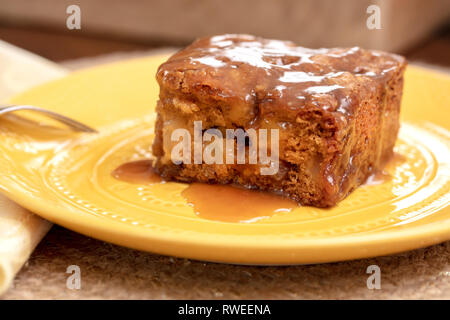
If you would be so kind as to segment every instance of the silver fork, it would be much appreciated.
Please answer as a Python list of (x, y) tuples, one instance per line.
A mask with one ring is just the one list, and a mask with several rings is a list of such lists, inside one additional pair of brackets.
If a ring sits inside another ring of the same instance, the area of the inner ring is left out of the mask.
[(0, 117), (8, 113), (25, 110), (34, 112), (42, 114), (47, 116), (64, 124), (74, 131), (80, 132), (97, 133), (97, 130), (94, 129), (77, 121), (67, 117), (54, 112), (37, 107), (29, 105), (0, 105)]

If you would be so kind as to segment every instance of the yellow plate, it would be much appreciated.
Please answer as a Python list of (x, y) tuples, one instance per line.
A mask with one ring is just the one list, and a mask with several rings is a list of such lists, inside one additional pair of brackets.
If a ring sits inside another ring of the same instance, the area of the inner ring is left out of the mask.
[(247, 264), (289, 264), (327, 262), (388, 254), (430, 245), (450, 239), (450, 210), (448, 206), (450, 198), (450, 136), (449, 132), (450, 80), (448, 76), (415, 67), (408, 67), (402, 110), (402, 127), (396, 150), (405, 157), (405, 161), (389, 169), (393, 179), (380, 185), (365, 186), (358, 189), (333, 209), (301, 207), (289, 213), (281, 213), (253, 223), (231, 223), (208, 220), (198, 217), (179, 193), (187, 186), (177, 183), (146, 185), (130, 184), (113, 179), (110, 174), (113, 169), (126, 161), (148, 157), (154, 118), (153, 110), (157, 99), (158, 87), (154, 77), (157, 66), (167, 58), (162, 56), (134, 60), (99, 67), (74, 73), (67, 77), (35, 88), (14, 98), (15, 103), (32, 104), (53, 110), (82, 121), (101, 130), (100, 135), (71, 135), (55, 129), (34, 130), (27, 122), (9, 118), (0, 118), (0, 189), (16, 202), (49, 220), (89, 236), (133, 248), (163, 254), (212, 261)]

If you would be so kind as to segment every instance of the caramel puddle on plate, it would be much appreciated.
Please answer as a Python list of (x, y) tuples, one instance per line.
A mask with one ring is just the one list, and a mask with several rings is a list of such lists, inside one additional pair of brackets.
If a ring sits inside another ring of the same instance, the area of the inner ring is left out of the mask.
[(406, 161), (406, 157), (398, 153), (394, 153), (392, 157), (387, 161), (383, 169), (379, 171), (374, 173), (368, 177), (366, 181), (362, 186), (366, 186), (379, 185), (391, 180), (392, 179), (392, 175), (387, 172)]
[[(279, 195), (267, 192), (249, 189), (237, 186), (229, 185), (198, 183), (191, 183), (181, 194), (194, 209), (195, 214), (202, 218), (212, 220), (226, 222), (253, 222), (270, 217), (277, 213), (284, 212), (289, 212), (293, 209), (300, 206), (297, 202)], [(141, 160), (123, 164), (112, 172), (113, 177), (126, 182), (138, 184), (150, 184), (159, 183), (163, 181), (156, 171), (154, 170), (152, 160)], [(363, 186), (368, 186), (381, 184), (392, 179), (392, 176), (383, 170), (371, 175)], [(395, 153), (387, 163), (385, 169), (393, 168), (406, 160), (404, 156)]]
[(181, 194), (193, 208), (195, 212), (199, 217), (212, 220), (227, 222), (254, 222), (271, 216), (280, 212), (289, 212), (294, 208), (300, 206), (294, 201), (272, 193), (255, 190), (229, 185), (210, 184), (200, 183), (191, 183)]
[[(191, 183), (181, 194), (193, 208), (195, 212), (199, 217), (211, 220), (230, 222), (252, 222), (267, 218), (279, 212), (289, 212), (294, 208), (300, 206), (294, 201), (272, 193), (248, 189), (241, 187), (226, 185), (217, 185), (202, 183)], [(152, 184), (164, 182), (154, 169), (152, 160), (141, 160), (123, 164), (112, 172), (112, 176), (119, 180), (135, 184)]]
[(162, 180), (160, 176), (154, 169), (152, 160), (142, 160), (130, 162), (123, 164), (117, 168), (112, 172), (112, 176), (117, 179), (123, 181), (136, 184), (152, 184), (162, 182)]

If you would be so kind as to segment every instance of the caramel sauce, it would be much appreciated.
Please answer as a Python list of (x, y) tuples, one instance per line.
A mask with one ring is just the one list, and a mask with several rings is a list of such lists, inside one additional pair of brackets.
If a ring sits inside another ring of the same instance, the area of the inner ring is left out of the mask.
[[(327, 111), (336, 111), (344, 115), (352, 115), (360, 102), (353, 98), (354, 90), (345, 85), (352, 79), (363, 86), (362, 90), (366, 90), (379, 84), (383, 84), (404, 62), (403, 58), (396, 55), (362, 49), (358, 47), (348, 48), (312, 49), (296, 46), (293, 42), (264, 39), (248, 35), (221, 35), (199, 39), (185, 49), (175, 54), (158, 69), (157, 79), (162, 88), (176, 78), (176, 73), (180, 70), (189, 70), (193, 73), (184, 79), (186, 86), (198, 87), (205, 86), (212, 87), (219, 92), (220, 99), (233, 99), (230, 101), (239, 101), (238, 107), (232, 109), (252, 110), (256, 102), (264, 96), (263, 102), (258, 105), (262, 112), (272, 112), (279, 109), (287, 113), (305, 109), (306, 106), (325, 107)], [(323, 100), (330, 94), (336, 99)]]
[(398, 153), (395, 153), (387, 160), (383, 170), (380, 170), (376, 172), (369, 176), (363, 186), (369, 186), (382, 184), (391, 180), (392, 180), (392, 176), (387, 172), (406, 161), (406, 157)]
[[(237, 186), (199, 183), (191, 183), (182, 193), (182, 195), (198, 216), (205, 219), (228, 222), (252, 222), (266, 218), (281, 212), (289, 212), (294, 208), (300, 206), (294, 201), (286, 198), (282, 196), (271, 193), (249, 189)], [(162, 182), (162, 179), (154, 169), (152, 160), (141, 160), (126, 163), (120, 166), (112, 172), (112, 176), (119, 180), (135, 184), (153, 184)]]
[(289, 212), (294, 208), (300, 206), (294, 201), (275, 194), (256, 190), (247, 189), (242, 187), (227, 185), (196, 183), (192, 183), (181, 194), (193, 208), (195, 212), (199, 217), (212, 220), (227, 222), (254, 222), (271, 216), (277, 213), (284, 212)]
[(140, 160), (126, 163), (122, 165), (117, 168), (112, 172), (112, 176), (116, 179), (131, 183), (140, 184), (152, 184), (161, 182), (162, 180), (159, 174), (154, 169), (152, 160)]
[(379, 171), (369, 176), (363, 186), (369, 186), (382, 184), (392, 179), (392, 176), (388, 173), (386, 171), (382, 170), (383, 171)]
[[(212, 220), (226, 222), (253, 222), (270, 217), (277, 213), (289, 212), (300, 205), (293, 200), (272, 193), (244, 188), (239, 186), (214, 184), (196, 183), (191, 183), (181, 194), (194, 210), (195, 214), (202, 218)], [(159, 183), (163, 181), (162, 179), (154, 169), (152, 160), (142, 160), (126, 163), (120, 166), (112, 172), (112, 177), (126, 182), (138, 184), (150, 184)], [(391, 175), (383, 170), (373, 174), (369, 177), (364, 185), (376, 185), (381, 184), (392, 179)], [(387, 169), (392, 168), (402, 163), (406, 160), (404, 156), (396, 153), (387, 162), (385, 168)]]

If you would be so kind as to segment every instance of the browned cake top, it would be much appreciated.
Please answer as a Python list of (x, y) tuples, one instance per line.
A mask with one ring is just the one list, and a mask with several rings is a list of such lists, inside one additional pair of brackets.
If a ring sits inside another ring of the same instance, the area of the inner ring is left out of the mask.
[(307, 106), (347, 116), (353, 114), (361, 92), (370, 93), (385, 87), (391, 76), (406, 64), (403, 57), (378, 51), (365, 50), (358, 47), (349, 48), (311, 49), (300, 47), (291, 42), (264, 39), (248, 35), (221, 35), (208, 38), (202, 38), (175, 54), (158, 69), (157, 79), (161, 88), (170, 94), (184, 94), (205, 103), (218, 102), (227, 104), (237, 108), (258, 105), (261, 112), (275, 112), (289, 114)]

